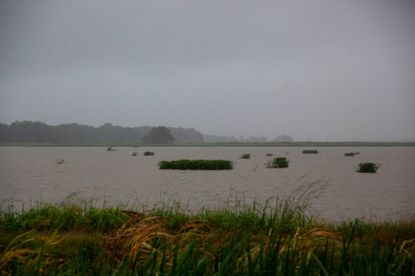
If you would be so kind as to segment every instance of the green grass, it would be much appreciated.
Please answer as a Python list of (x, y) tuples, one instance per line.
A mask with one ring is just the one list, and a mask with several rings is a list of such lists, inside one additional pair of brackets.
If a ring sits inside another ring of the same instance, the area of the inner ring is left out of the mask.
[(30, 230), (47, 231), (56, 229), (65, 230), (96, 231), (105, 232), (120, 226), (128, 220), (128, 215), (121, 210), (116, 208), (110, 209), (104, 209), (88, 206), (82, 207), (70, 204), (55, 205), (47, 204), (42, 204), (37, 207), (33, 208), (21, 213), (9, 212), (0, 212), (0, 231), (5, 232), (22, 232)]
[[(358, 220), (340, 223), (323, 223), (305, 214), (304, 207), (288, 202), (274, 202), (245, 204), (236, 201), (226, 203), (215, 209), (207, 209), (191, 214), (177, 202), (145, 212), (125, 211), (116, 208), (96, 209), (91, 206), (43, 205), (20, 213), (2, 212), (0, 216), (0, 271), (6, 275), (160, 275), (367, 275), (415, 275), (415, 222), (375, 223)], [(39, 227), (46, 219), (48, 227)]]
[(288, 168), (289, 164), (289, 160), (285, 157), (277, 157), (270, 161), (266, 164), (267, 169), (268, 168)]
[(376, 173), (380, 166), (379, 164), (371, 162), (368, 162), (364, 163), (359, 163), (357, 168), (356, 169), (357, 172), (364, 173)]
[(149, 151), (145, 151), (147, 152), (144, 152), (144, 156), (154, 156), (154, 152)]
[(182, 159), (184, 160), (164, 161), (159, 162), (159, 168), (162, 169), (186, 170), (228, 170), (233, 169), (233, 163), (228, 160), (192, 160)]
[(318, 150), (303, 150), (302, 153), (305, 154), (318, 154)]

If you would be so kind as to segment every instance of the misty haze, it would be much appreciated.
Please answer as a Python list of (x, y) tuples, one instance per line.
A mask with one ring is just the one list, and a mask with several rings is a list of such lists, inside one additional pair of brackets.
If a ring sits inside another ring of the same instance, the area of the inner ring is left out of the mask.
[(206, 134), (233, 136), (261, 136), (272, 137), (287, 134), (298, 140), (373, 141), (415, 141), (414, 75), (415, 69), (414, 6), (411, 1), (265, 1), (261, 3), (250, 1), (207, 2), (163, 1), (118, 3), (113, 1), (32, 1), (15, 1), (5, 0), (0, 3), (0, 117), (3, 124), (26, 120), (41, 121), (49, 124), (76, 123), (97, 126), (109, 122), (115, 125), (134, 127), (144, 125), (195, 128)]
[(12, 275), (50, 274), (63, 275), (164, 275), (414, 275), (415, 233), (415, 2), (406, 0), (296, 1), (200, 1), (18, 0), (1, 0), (0, 5), (0, 271)]

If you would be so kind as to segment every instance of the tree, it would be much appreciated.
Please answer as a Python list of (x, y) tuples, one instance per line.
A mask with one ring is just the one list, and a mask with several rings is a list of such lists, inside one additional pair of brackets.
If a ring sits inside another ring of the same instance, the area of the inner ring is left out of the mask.
[(173, 136), (168, 128), (164, 126), (157, 126), (159, 127), (154, 127), (144, 136), (143, 141), (146, 144), (169, 144), (173, 143), (174, 140), (175, 142), (175, 137)]

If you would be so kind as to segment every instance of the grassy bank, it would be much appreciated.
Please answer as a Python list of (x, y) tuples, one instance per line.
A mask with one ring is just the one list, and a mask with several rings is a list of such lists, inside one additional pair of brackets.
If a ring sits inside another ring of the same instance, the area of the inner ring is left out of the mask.
[(158, 208), (145, 212), (128, 211), (115, 208), (99, 209), (87, 206), (65, 205), (43, 205), (20, 213), (2, 212), (0, 216), (0, 271), (17, 275), (58, 274), (88, 274), (101, 275), (113, 274), (224, 275), (274, 275), (278, 274), (289, 275), (357, 275), (415, 275), (415, 222), (387, 223), (370, 223), (356, 220), (339, 224), (321, 223), (305, 214), (303, 208), (286, 202), (264, 205), (253, 204), (249, 206), (229, 205), (213, 210), (203, 210), (191, 215), (177, 205)]

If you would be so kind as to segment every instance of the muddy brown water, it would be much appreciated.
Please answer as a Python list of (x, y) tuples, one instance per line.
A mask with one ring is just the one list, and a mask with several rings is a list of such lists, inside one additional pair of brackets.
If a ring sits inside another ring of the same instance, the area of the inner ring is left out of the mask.
[[(302, 154), (303, 147), (142, 147), (135, 148), (119, 147), (110, 153), (101, 147), (0, 147), (0, 206), (3, 210), (12, 204), (17, 208), (33, 206), (37, 202), (61, 202), (70, 195), (78, 201), (82, 199), (88, 200), (99, 206), (123, 205), (138, 208), (150, 208), (156, 204), (178, 201), (186, 208), (193, 210), (206, 207), (211, 208), (218, 207), (221, 203), (236, 201), (249, 203), (255, 200), (261, 205), (268, 199), (279, 198), (283, 200), (293, 196), (300, 196), (298, 190), (305, 187), (310, 188), (305, 197), (309, 200), (309, 211), (324, 220), (338, 221), (358, 218), (370, 220), (388, 220), (415, 219), (415, 147), (311, 147), (319, 150), (319, 154)], [(227, 159), (235, 161), (235, 169), (227, 171), (185, 171), (159, 170), (157, 165), (160, 160), (173, 160), (175, 159)], [(265, 163), (274, 157), (267, 157), (266, 153), (272, 153), (276, 156), (286, 156), (290, 162), (288, 169), (266, 169)], [(375, 174), (355, 173), (355, 167), (360, 162), (380, 162), (380, 170)], [(356, 157), (345, 157), (344, 152), (361, 152)], [(251, 153), (251, 159), (239, 159), (243, 153)], [(144, 151), (155, 151), (155, 156), (143, 156)], [(137, 152), (137, 156), (131, 156), (132, 152)]]

